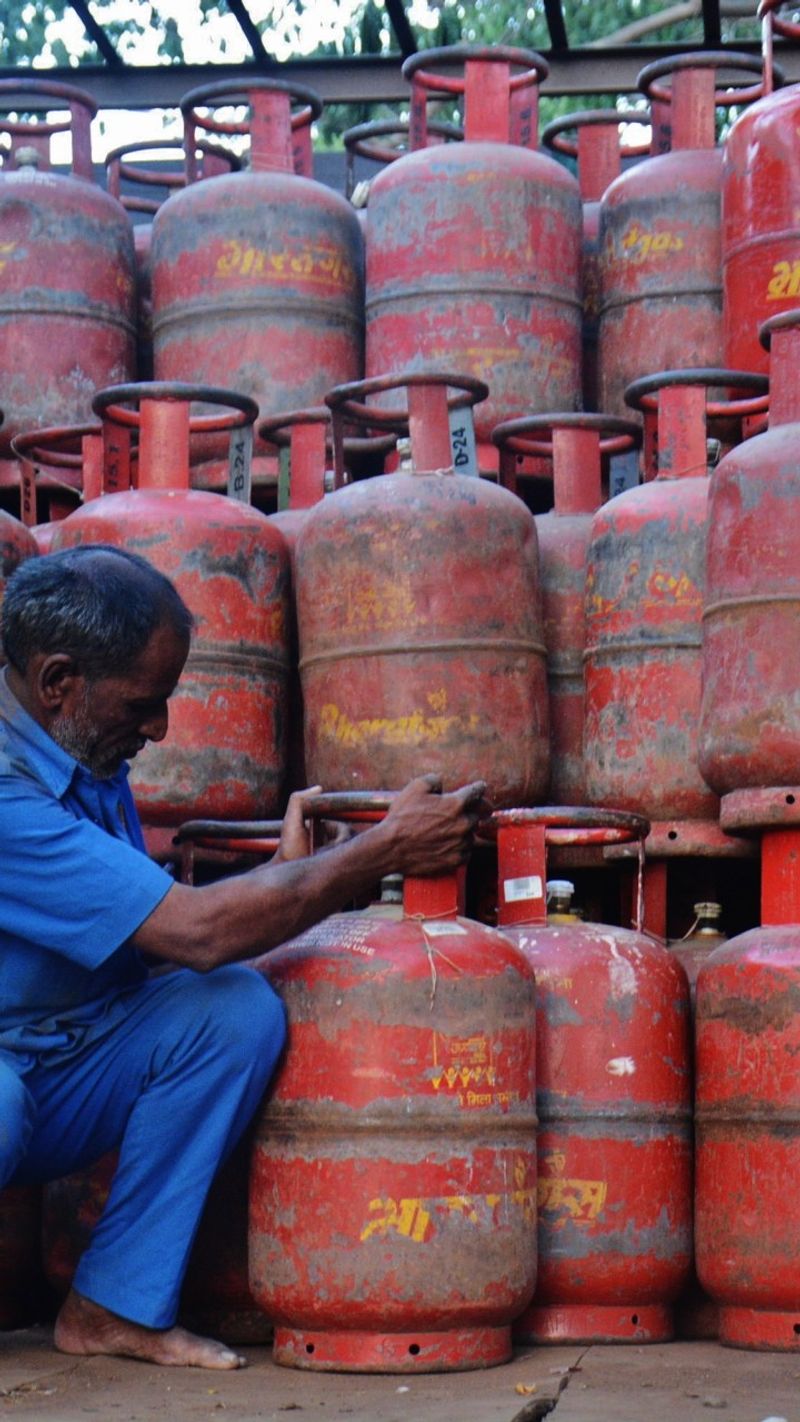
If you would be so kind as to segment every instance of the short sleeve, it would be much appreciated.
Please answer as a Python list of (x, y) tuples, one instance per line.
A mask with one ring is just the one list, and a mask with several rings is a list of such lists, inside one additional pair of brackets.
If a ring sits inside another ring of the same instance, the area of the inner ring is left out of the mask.
[(167, 872), (126, 841), (113, 836), (89, 819), (77, 818), (32, 777), (0, 774), (0, 932), (51, 950), (89, 971), (100, 966), (135, 932), (165, 896), (174, 882)]

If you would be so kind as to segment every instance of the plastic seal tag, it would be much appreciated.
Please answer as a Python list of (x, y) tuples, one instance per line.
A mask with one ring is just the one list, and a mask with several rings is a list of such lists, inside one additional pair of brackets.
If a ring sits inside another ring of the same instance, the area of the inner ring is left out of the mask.
[(541, 877), (537, 875), (515, 878), (503, 881), (504, 899), (506, 903), (522, 902), (532, 900), (541, 900), (543, 896), (543, 883)]
[(251, 489), (252, 481), (251, 474), (253, 443), (253, 430), (251, 425), (235, 428), (231, 433), (229, 449), (228, 496), (247, 504), (251, 503)]
[(473, 414), (471, 407), (460, 409), (453, 409), (449, 411), (450, 438), (453, 464), (456, 473), (470, 477), (478, 477), (479, 473)]
[(426, 934), (432, 937), (441, 936), (466, 935), (467, 930), (454, 920), (422, 920), (420, 926)]

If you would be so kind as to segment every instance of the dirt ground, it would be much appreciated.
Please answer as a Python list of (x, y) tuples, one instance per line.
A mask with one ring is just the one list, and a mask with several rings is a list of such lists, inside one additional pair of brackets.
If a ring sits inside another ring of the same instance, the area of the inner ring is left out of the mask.
[(445, 1375), (367, 1376), (300, 1372), (274, 1366), (266, 1348), (247, 1348), (251, 1366), (241, 1372), (221, 1374), (187, 1369), (167, 1369), (125, 1360), (68, 1358), (54, 1351), (48, 1328), (0, 1334), (0, 1419), (4, 1422), (84, 1422), (91, 1416), (106, 1422), (145, 1422), (166, 1417), (184, 1422), (295, 1422), (323, 1422), (346, 1418), (351, 1422), (531, 1422), (548, 1415), (556, 1422), (711, 1422), (716, 1414), (724, 1422), (800, 1422), (800, 1354), (783, 1355), (729, 1350), (710, 1343), (674, 1343), (669, 1345), (550, 1348), (520, 1350), (511, 1363), (488, 1371)]

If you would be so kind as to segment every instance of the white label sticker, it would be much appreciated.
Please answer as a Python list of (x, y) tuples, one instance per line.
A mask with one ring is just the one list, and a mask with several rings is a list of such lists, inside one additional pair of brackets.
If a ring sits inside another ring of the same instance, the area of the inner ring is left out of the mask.
[(455, 473), (477, 478), (479, 473), (473, 415), (471, 408), (450, 410), (449, 415), (451, 450)]
[(231, 433), (229, 452), (228, 496), (244, 503), (251, 503), (251, 466), (253, 443), (253, 432), (251, 426), (233, 428)]
[(466, 935), (467, 930), (455, 921), (451, 920), (438, 920), (434, 921), (421, 921), (421, 927), (426, 934), (433, 937), (438, 936)]
[(529, 900), (541, 900), (543, 896), (543, 883), (541, 877), (537, 875), (533, 875), (504, 881), (503, 885), (505, 902), (510, 903)]

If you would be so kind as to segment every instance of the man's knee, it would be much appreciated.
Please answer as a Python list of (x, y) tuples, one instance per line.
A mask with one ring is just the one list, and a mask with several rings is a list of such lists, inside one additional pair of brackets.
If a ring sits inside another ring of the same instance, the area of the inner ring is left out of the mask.
[(13, 1178), (25, 1155), (33, 1131), (35, 1120), (35, 1105), (31, 1096), (21, 1079), (13, 1069), (4, 1062), (0, 1062), (0, 1188)]
[(236, 964), (219, 968), (206, 976), (205, 981), (213, 986), (216, 1004), (231, 1033), (240, 1038), (243, 1050), (248, 1057), (253, 1053), (264, 1050), (278, 1055), (286, 1038), (286, 1019), (284, 1005), (269, 983), (252, 968)]
[(220, 967), (202, 975), (188, 971), (182, 974), (181, 999), (184, 1011), (196, 1026), (201, 1024), (204, 1035), (222, 1044), (231, 1064), (249, 1067), (262, 1060), (267, 1068), (277, 1060), (286, 1036), (285, 1011), (281, 1000), (267, 982), (252, 968), (237, 964)]

